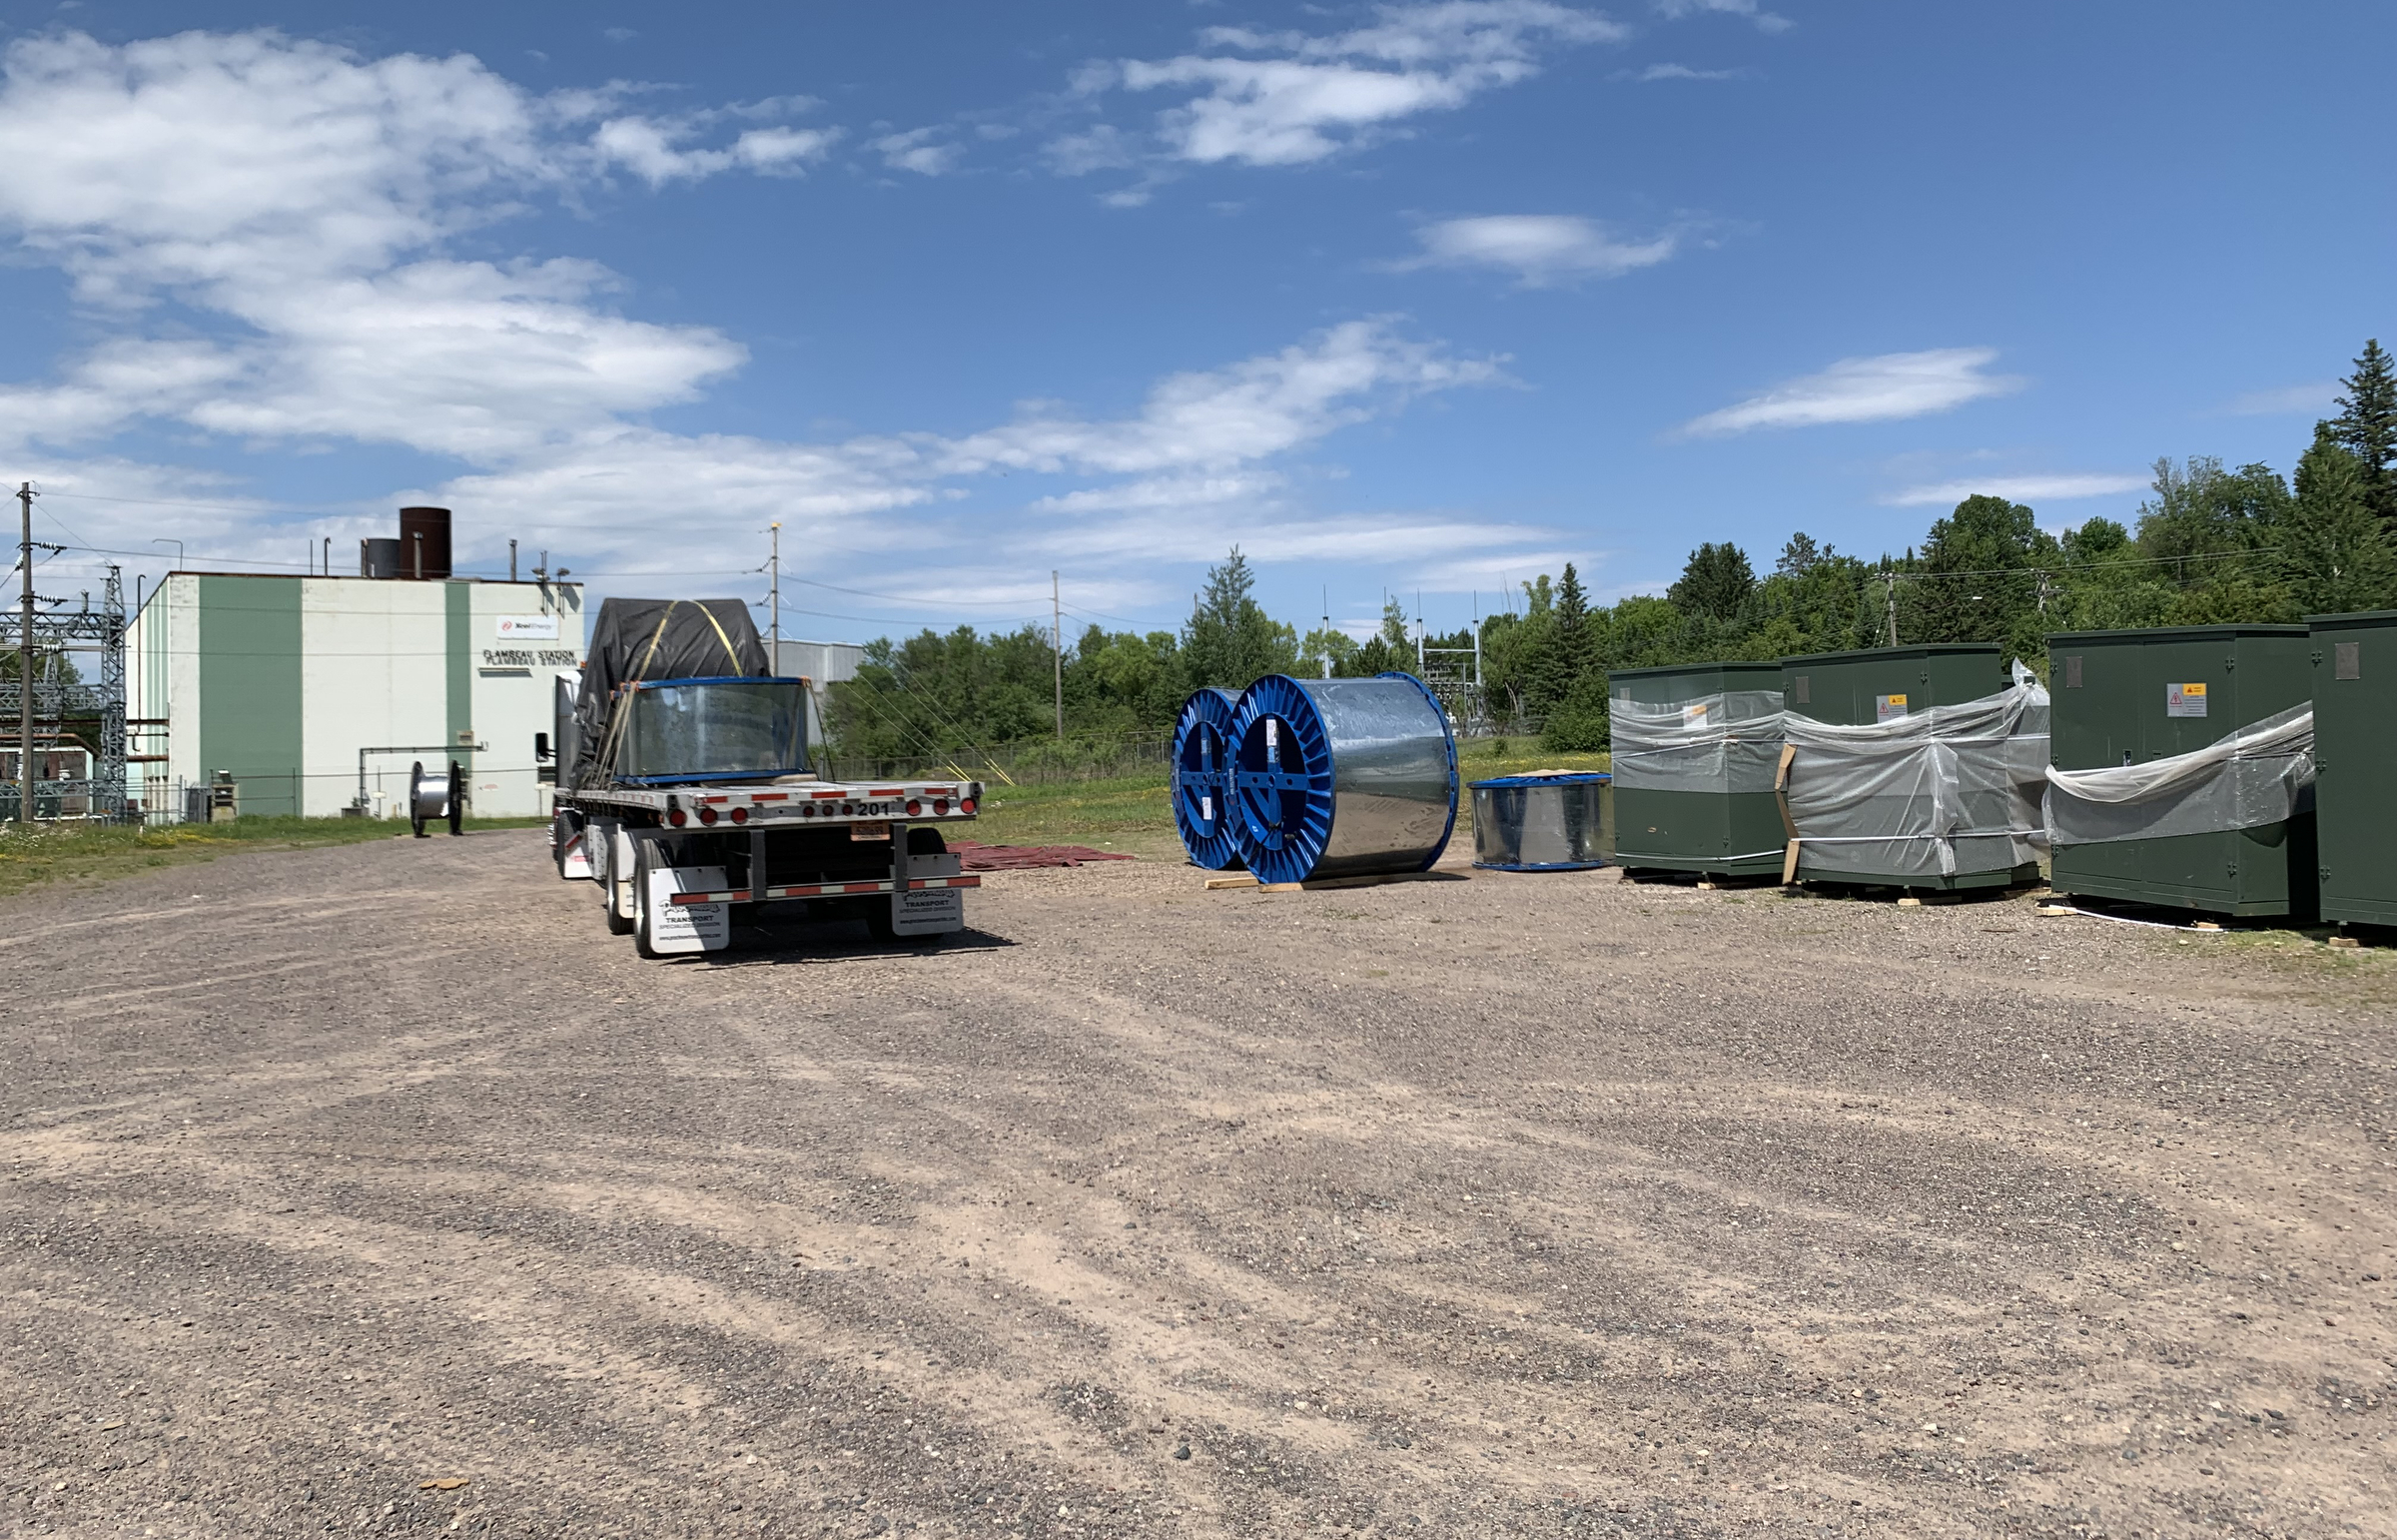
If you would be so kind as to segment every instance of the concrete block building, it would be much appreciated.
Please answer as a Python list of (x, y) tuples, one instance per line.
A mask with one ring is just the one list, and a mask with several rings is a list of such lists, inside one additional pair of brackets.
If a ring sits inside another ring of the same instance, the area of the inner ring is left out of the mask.
[(187, 789), (226, 775), (239, 787), (242, 814), (335, 815), (359, 806), (370, 816), (401, 816), (408, 765), (458, 760), (468, 771), (469, 811), (476, 816), (537, 816), (548, 811), (533, 738), (551, 730), (554, 681), (581, 666), (584, 610), (580, 585), (451, 577), (445, 510), (409, 509), (408, 514), (440, 513), (437, 554), (419, 542), (399, 562), (387, 552), (365, 552), (359, 577), (172, 572), (146, 600), (127, 631), (128, 715), (165, 722), (145, 740), (156, 759), (137, 765), (140, 801), (151, 816), (179, 817)]

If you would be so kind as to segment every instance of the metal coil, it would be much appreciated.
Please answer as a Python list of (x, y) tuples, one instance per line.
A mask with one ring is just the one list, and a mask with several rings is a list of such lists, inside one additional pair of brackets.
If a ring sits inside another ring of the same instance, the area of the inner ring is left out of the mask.
[(1581, 870), (1606, 865), (1611, 843), (1607, 827), (1609, 775), (1602, 773), (1555, 773), (1500, 777), (1473, 783), (1475, 867), (1518, 872)]
[(1239, 697), (1234, 691), (1209, 687), (1198, 690), (1184, 704), (1175, 729), (1171, 775), (1172, 803), (1177, 830), (1194, 865), (1215, 871), (1240, 865), (1240, 849), (1231, 802), (1231, 731)]
[(1242, 858), (1265, 883), (1425, 870), (1438, 860), (1452, 832), (1458, 792), (1455, 746), (1445, 712), (1428, 690), (1410, 674), (1391, 672), (1368, 679), (1301, 680), (1275, 674), (1260, 679), (1242, 695), (1235, 720), (1232, 776)]

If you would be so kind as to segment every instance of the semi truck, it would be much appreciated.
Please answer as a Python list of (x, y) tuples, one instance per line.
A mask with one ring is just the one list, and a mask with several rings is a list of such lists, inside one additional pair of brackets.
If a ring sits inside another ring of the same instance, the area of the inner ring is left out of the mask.
[(948, 849), (943, 830), (976, 819), (984, 787), (971, 779), (840, 781), (827, 775), (807, 680), (774, 675), (743, 601), (609, 599), (598, 609), (580, 675), (558, 680), (552, 733), (536, 735), (535, 757), (554, 768), (552, 856), (560, 878), (594, 882), (609, 931), (630, 936), (644, 959), (724, 950), (743, 919), (860, 919), (878, 940), (930, 945), (964, 927), (964, 891), (980, 884)]

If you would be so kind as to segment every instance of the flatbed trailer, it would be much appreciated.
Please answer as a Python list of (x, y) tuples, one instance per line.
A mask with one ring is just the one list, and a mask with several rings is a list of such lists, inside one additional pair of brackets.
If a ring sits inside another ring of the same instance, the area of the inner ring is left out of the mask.
[(787, 775), (765, 783), (580, 788), (556, 794), (551, 846), (560, 878), (596, 882), (610, 932), (633, 935), (640, 956), (657, 957), (721, 950), (729, 945), (736, 909), (754, 914), (760, 905), (792, 906), (783, 913), (863, 919), (876, 938), (932, 941), (963, 928), (963, 890), (981, 885), (946, 848), (943, 830), (976, 819), (984, 787), (973, 780), (836, 782)]

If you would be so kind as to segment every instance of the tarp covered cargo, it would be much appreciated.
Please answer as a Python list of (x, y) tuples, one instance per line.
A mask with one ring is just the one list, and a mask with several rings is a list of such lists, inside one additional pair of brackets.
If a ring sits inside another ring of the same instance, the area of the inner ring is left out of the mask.
[(768, 675), (772, 669), (744, 600), (730, 598), (687, 600), (607, 598), (602, 601), (589, 632), (575, 712), (577, 757), (571, 785), (587, 785), (604, 776), (601, 761), (609, 750), (608, 726), (619, 686), (629, 682), (668, 679)]

